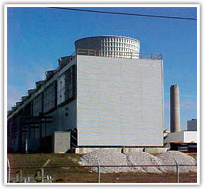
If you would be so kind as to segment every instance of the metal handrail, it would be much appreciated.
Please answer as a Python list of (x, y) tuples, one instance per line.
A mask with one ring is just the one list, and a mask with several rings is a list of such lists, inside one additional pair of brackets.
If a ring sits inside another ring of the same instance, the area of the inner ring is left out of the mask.
[(122, 58), (126, 58), (133, 59), (131, 58), (144, 59), (160, 60), (162, 59), (162, 55), (161, 54), (151, 53), (140, 53), (128, 52), (122, 51), (104, 50), (86, 49), (77, 49), (75, 53), (76, 55), (80, 55), (97, 56), (105, 57)]

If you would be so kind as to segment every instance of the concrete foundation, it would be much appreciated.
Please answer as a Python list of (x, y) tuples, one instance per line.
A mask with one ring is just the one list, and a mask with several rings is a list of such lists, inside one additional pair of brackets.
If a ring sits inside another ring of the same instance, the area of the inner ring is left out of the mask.
[(127, 154), (138, 152), (143, 152), (144, 150), (144, 148), (123, 148), (122, 151), (122, 153)]
[(86, 154), (96, 150), (103, 149), (110, 149), (117, 150), (119, 152), (126, 154), (134, 153), (139, 152), (155, 153), (163, 153), (167, 151), (167, 148), (131, 148), (125, 147), (127, 148), (123, 148), (117, 147), (119, 148), (75, 148), (75, 152), (73, 153), (78, 154)]
[(155, 153), (162, 153), (166, 152), (168, 148), (145, 148), (145, 150), (144, 151), (148, 153), (152, 153), (150, 154)]
[(120, 153), (122, 149), (122, 148), (75, 148), (75, 153), (78, 154), (84, 154), (89, 153), (96, 150), (103, 149), (112, 149), (116, 150), (117, 149)]

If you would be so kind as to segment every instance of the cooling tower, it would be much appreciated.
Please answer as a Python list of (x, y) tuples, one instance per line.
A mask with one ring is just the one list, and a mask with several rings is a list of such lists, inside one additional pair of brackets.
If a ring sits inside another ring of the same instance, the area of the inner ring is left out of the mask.
[(178, 85), (172, 85), (170, 88), (170, 131), (173, 132), (179, 132), (180, 130), (180, 110), (179, 93), (179, 89)]
[(115, 36), (97, 36), (93, 37), (89, 37), (80, 39), (76, 41), (75, 42), (75, 46), (76, 52), (80, 50), (87, 49), (91, 50), (89, 51), (89, 55), (94, 54), (92, 55), (99, 54), (100, 56), (111, 57), (130, 58), (139, 58), (140, 44), (141, 43), (137, 40), (132, 38), (127, 37)]

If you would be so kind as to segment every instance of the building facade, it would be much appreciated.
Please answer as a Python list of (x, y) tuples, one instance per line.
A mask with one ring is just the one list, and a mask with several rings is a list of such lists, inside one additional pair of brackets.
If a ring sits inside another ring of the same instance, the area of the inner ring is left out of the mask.
[[(59, 58), (59, 66), (57, 70), (51, 70), (46, 72), (46, 78), (44, 81), (36, 82), (36, 88), (28, 91), (28, 96), (22, 97), (22, 101), (16, 104), (12, 111), (8, 112), (8, 123), (7, 127), (8, 135), (8, 151), (19, 152), (51, 152), (55, 149), (64, 149), (58, 152), (65, 152), (71, 148), (82, 147), (115, 147), (128, 146), (132, 147), (163, 146), (163, 69), (161, 56), (153, 54), (147, 55), (139, 53), (140, 43), (136, 40), (128, 37), (112, 36), (99, 36), (81, 39), (75, 42), (76, 48), (75, 55)], [(58, 148), (57, 145), (63, 144), (65, 147)]]
[(193, 120), (188, 120), (187, 123), (187, 130), (190, 131), (197, 131), (197, 119), (191, 119)]

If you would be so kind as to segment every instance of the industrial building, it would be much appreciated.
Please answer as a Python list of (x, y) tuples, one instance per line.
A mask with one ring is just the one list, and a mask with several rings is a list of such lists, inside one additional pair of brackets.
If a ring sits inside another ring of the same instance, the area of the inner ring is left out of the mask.
[(187, 130), (190, 131), (197, 131), (197, 119), (194, 119), (187, 121)]
[(75, 42), (75, 53), (69, 56), (58, 58), (59, 65), (57, 69), (47, 71), (45, 80), (36, 82), (36, 88), (28, 90), (28, 95), (23, 97), (8, 113), (7, 123), (8, 141), (8, 151), (15, 152), (51, 152), (62, 153), (77, 149), (109, 147), (152, 148), (163, 146), (163, 68), (162, 56), (157, 54), (144, 54), (140, 53), (140, 42), (133, 38), (117, 36), (97, 36), (80, 39)]
[(187, 152), (196, 152), (197, 150), (197, 119), (194, 119), (187, 121), (187, 130), (181, 130), (180, 125), (180, 104), (179, 93), (179, 89), (178, 85), (172, 85), (170, 88), (170, 131), (165, 138), (164, 143), (166, 145), (170, 145), (170, 149), (173, 150), (177, 150)]

